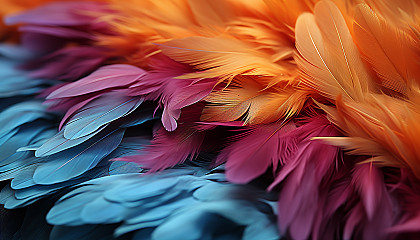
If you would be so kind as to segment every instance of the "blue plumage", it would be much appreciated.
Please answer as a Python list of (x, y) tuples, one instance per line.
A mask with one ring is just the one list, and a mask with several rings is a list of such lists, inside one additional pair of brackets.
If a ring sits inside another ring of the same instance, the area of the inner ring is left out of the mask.
[[(101, 224), (122, 223), (114, 230), (115, 237), (131, 232), (151, 228), (155, 229), (150, 234), (151, 239), (200, 239), (216, 234), (224, 235), (224, 231), (229, 232), (229, 227), (240, 226), (244, 228), (244, 239), (279, 239), (273, 209), (266, 201), (273, 200), (270, 194), (249, 187), (229, 184), (206, 179), (208, 174), (203, 174), (201, 167), (185, 166), (178, 169), (167, 170), (160, 173), (151, 175), (139, 174), (124, 174), (99, 178), (80, 184), (76, 189), (65, 195), (60, 199), (47, 215), (48, 222), (55, 225), (64, 225), (73, 226), (89, 224)], [(222, 229), (217, 225), (209, 229), (208, 221), (216, 223), (224, 220), (226, 229)]]
[(141, 98), (134, 98), (121, 96), (117, 93), (111, 93), (102, 96), (88, 104), (77, 112), (64, 127), (64, 137), (67, 139), (77, 139), (91, 134), (105, 125), (129, 114), (139, 107), (144, 100)]

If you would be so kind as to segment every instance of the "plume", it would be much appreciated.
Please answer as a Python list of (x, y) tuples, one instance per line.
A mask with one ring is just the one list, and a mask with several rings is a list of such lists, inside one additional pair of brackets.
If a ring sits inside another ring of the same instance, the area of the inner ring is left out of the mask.
[(324, 108), (330, 115), (337, 126), (344, 130), (349, 137), (339, 138), (325, 138), (325, 140), (332, 144), (343, 147), (348, 150), (353, 154), (374, 156), (373, 161), (381, 165), (405, 167), (411, 169), (418, 177), (419, 171), (417, 168), (418, 150), (413, 144), (416, 140), (418, 132), (418, 125), (416, 120), (418, 116), (418, 112), (412, 104), (404, 100), (400, 100), (384, 95), (365, 95), (365, 100), (361, 103), (350, 101), (346, 101), (339, 97), (336, 102), (337, 106), (337, 110), (329, 108)]
[(206, 121), (218, 121), (225, 122), (238, 120), (242, 120), (246, 123), (256, 124), (273, 122), (282, 118), (289, 118), (294, 115), (299, 113), (303, 107), (307, 99), (308, 93), (301, 91), (297, 91), (290, 86), (278, 87), (273, 87), (269, 89), (265, 89), (258, 81), (251, 77), (242, 77), (236, 79), (228, 88), (215, 90), (205, 99), (208, 103), (202, 113), (201, 120)]
[(420, 59), (414, 48), (418, 42), (405, 32), (398, 29), (393, 25), (385, 21), (381, 16), (377, 16), (366, 4), (361, 4), (356, 7), (355, 14), (354, 33), (356, 43), (375, 71), (380, 79), (380, 84), (389, 89), (404, 95), (407, 95), (408, 88), (414, 84), (418, 84), (419, 74), (419, 67)]
[(202, 71), (202, 72), (188, 74), (181, 76), (184, 78), (210, 78), (219, 77), (220, 82), (227, 80), (228, 84), (236, 75), (253, 75), (269, 77), (273, 77), (275, 82), (284, 81), (289, 81), (293, 80), (293, 75), (288, 74), (290, 67), (274, 64), (269, 55), (263, 54), (265, 53), (254, 49), (250, 46), (238, 40), (225, 37), (212, 38), (200, 37), (191, 37), (182, 39), (172, 40), (161, 45), (163, 53), (168, 56), (177, 61), (187, 63)]
[(284, 126), (277, 124), (252, 128), (248, 131), (235, 137), (240, 139), (226, 148), (221, 152), (216, 160), (217, 163), (226, 162), (226, 176), (228, 180), (237, 183), (246, 183), (256, 178), (266, 172), (269, 167), (272, 167), (275, 172), (279, 166), (284, 163), (285, 159), (296, 150), (296, 140), (291, 137), (287, 136), (287, 132), (292, 130), (296, 127), (291, 123)]
[(351, 99), (358, 99), (362, 98), (364, 93), (374, 90), (373, 82), (369, 73), (364, 64), (356, 46), (353, 41), (344, 19), (336, 5), (328, 1), (321, 1), (315, 7), (314, 14), (306, 13), (302, 14), (298, 19), (296, 23), (296, 47), (300, 54), (296, 59), (298, 65), (302, 72), (302, 80), (305, 84), (314, 89), (322, 95), (333, 100), (340, 94)]
[(68, 84), (52, 92), (47, 98), (51, 99), (54, 98), (61, 98), (78, 96), (103, 90), (126, 86), (132, 83), (145, 74), (145, 71), (136, 67), (128, 65), (120, 64), (110, 65), (100, 68), (92, 74), (73, 83)]
[(150, 169), (152, 171), (156, 171), (171, 167), (183, 162), (189, 158), (194, 159), (200, 151), (205, 136), (205, 132), (201, 132), (193, 129), (184, 128), (179, 128), (173, 132), (168, 132), (161, 128), (155, 133), (151, 143), (151, 145), (139, 152), (139, 155), (128, 156), (118, 160), (133, 162), (140, 164), (140, 166)]

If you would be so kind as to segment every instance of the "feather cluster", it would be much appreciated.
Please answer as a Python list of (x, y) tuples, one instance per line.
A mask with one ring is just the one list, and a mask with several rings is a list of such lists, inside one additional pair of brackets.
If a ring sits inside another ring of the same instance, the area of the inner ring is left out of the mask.
[(420, 2), (413, 0), (394, 1), (352, 0), (164, 0), (160, 1), (148, 0), (47, 0), (23, 1), (3, 0), (0, 12), (0, 104), (0, 158), (1, 202), (0, 239), (315, 239), (420, 239), (420, 68)]

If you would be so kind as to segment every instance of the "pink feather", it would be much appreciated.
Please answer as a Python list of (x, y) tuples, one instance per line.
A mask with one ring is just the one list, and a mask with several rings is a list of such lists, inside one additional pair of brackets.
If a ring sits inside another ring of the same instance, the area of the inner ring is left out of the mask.
[(310, 139), (320, 136), (336, 136), (340, 133), (323, 117), (317, 117), (310, 120), (305, 124), (288, 133), (292, 137), (296, 139), (296, 150), (286, 158), (275, 180), (269, 187), (270, 190), (282, 183), (283, 185), (280, 192), (278, 205), (279, 209), (278, 222), (280, 230), (285, 233), (288, 229), (292, 239), (307, 239), (312, 230), (317, 219), (315, 215), (321, 211), (319, 208), (325, 200), (321, 198), (322, 183), (325, 179), (329, 179), (336, 166), (338, 148), (324, 144), (323, 142)]
[(155, 134), (153, 139), (150, 145), (141, 151), (139, 155), (134, 155), (116, 159), (118, 161), (125, 161), (138, 163), (143, 167), (151, 170), (151, 172), (162, 170), (176, 165), (185, 161), (189, 157), (194, 158), (201, 149), (201, 146), (204, 140), (205, 132), (203, 132), (188, 128), (178, 128), (176, 131), (168, 132), (161, 127)]
[(146, 99), (155, 100), (159, 99), (159, 103), (163, 105), (162, 123), (166, 130), (173, 131), (177, 128), (177, 121), (180, 116), (182, 108), (186, 107), (198, 102), (211, 93), (212, 90), (217, 81), (216, 79), (206, 79), (197, 81), (193, 79), (178, 79), (179, 76), (192, 72), (190, 67), (172, 60), (165, 56), (159, 55), (151, 59), (151, 63), (153, 70), (144, 76), (135, 84), (131, 85), (131, 95), (146, 95)]
[(115, 64), (102, 67), (88, 76), (77, 81), (66, 85), (56, 90), (49, 95), (46, 99), (73, 97), (104, 90), (105, 89), (110, 89), (120, 87), (124, 87), (134, 82), (147, 73), (145, 71), (136, 67), (130, 65), (122, 64)]
[(383, 196), (383, 178), (381, 174), (377, 168), (371, 164), (359, 164), (354, 167), (353, 178), (352, 184), (353, 184), (359, 193), (362, 199), (363, 205), (369, 219), (372, 219), (375, 212), (379, 210), (378, 205), (381, 200)]
[(290, 123), (282, 127), (280, 124), (275, 124), (253, 127), (250, 131), (235, 137), (243, 137), (223, 150), (215, 161), (218, 163), (226, 162), (226, 175), (228, 180), (237, 183), (246, 183), (263, 174), (271, 165), (276, 169), (281, 159), (280, 155), (284, 155), (291, 151), (295, 148), (295, 141), (291, 138), (283, 137), (287, 132), (295, 128), (294, 124)]

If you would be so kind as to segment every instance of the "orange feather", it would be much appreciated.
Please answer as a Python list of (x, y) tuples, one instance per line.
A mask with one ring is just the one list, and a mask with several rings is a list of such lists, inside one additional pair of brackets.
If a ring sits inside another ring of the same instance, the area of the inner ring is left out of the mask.
[(355, 12), (354, 33), (356, 43), (365, 57), (377, 74), (381, 83), (384, 87), (405, 95), (407, 94), (407, 85), (411, 85), (420, 80), (420, 56), (415, 52), (413, 48), (417, 42), (411, 36), (404, 32), (389, 24), (381, 17), (377, 15), (365, 4), (357, 5)]
[(289, 118), (299, 112), (303, 107), (307, 99), (307, 93), (303, 91), (298, 91), (289, 85), (284, 87), (276, 86), (265, 90), (263, 85), (259, 84), (255, 77), (237, 77), (232, 84), (228, 88), (211, 93), (205, 100), (209, 102), (203, 111), (201, 118), (204, 121), (218, 121), (225, 122), (229, 121), (242, 120), (247, 124), (257, 124), (274, 122), (283, 118)]
[(374, 89), (371, 78), (353, 41), (344, 19), (338, 8), (332, 2), (326, 1), (321, 1), (316, 5), (314, 14), (306, 13), (302, 14), (298, 19), (296, 25), (296, 47), (300, 54), (296, 59), (298, 65), (302, 72), (301, 74), (303, 83), (314, 89), (324, 96), (333, 100), (340, 94), (351, 99), (361, 99), (364, 93)]
[(366, 94), (365, 99), (361, 102), (357, 102), (352, 100), (339, 97), (336, 102), (337, 109), (320, 105), (329, 115), (334, 123), (343, 130), (348, 137), (334, 138), (319, 138), (331, 144), (350, 150), (350, 154), (364, 155), (373, 156), (371, 160), (380, 165), (409, 168), (415, 173), (417, 177), (420, 177), (420, 150), (417, 145), (419, 141), (420, 131), (420, 112), (417, 105), (382, 94)]
[[(272, 77), (274, 82), (285, 81), (290, 81), (294, 80), (294, 66), (290, 65), (285, 65), (276, 64), (271, 60), (271, 56), (261, 51), (254, 49), (252, 45), (246, 43), (234, 38), (224, 37), (215, 37), (211, 38), (201, 37), (188, 37), (190, 38), (177, 39), (161, 45), (163, 53), (175, 60), (180, 62), (189, 64), (202, 71), (185, 75), (181, 78), (220, 78), (219, 83), (227, 80), (229, 84), (236, 75), (250, 75), (268, 77)], [(287, 49), (292, 53), (292, 49)]]

